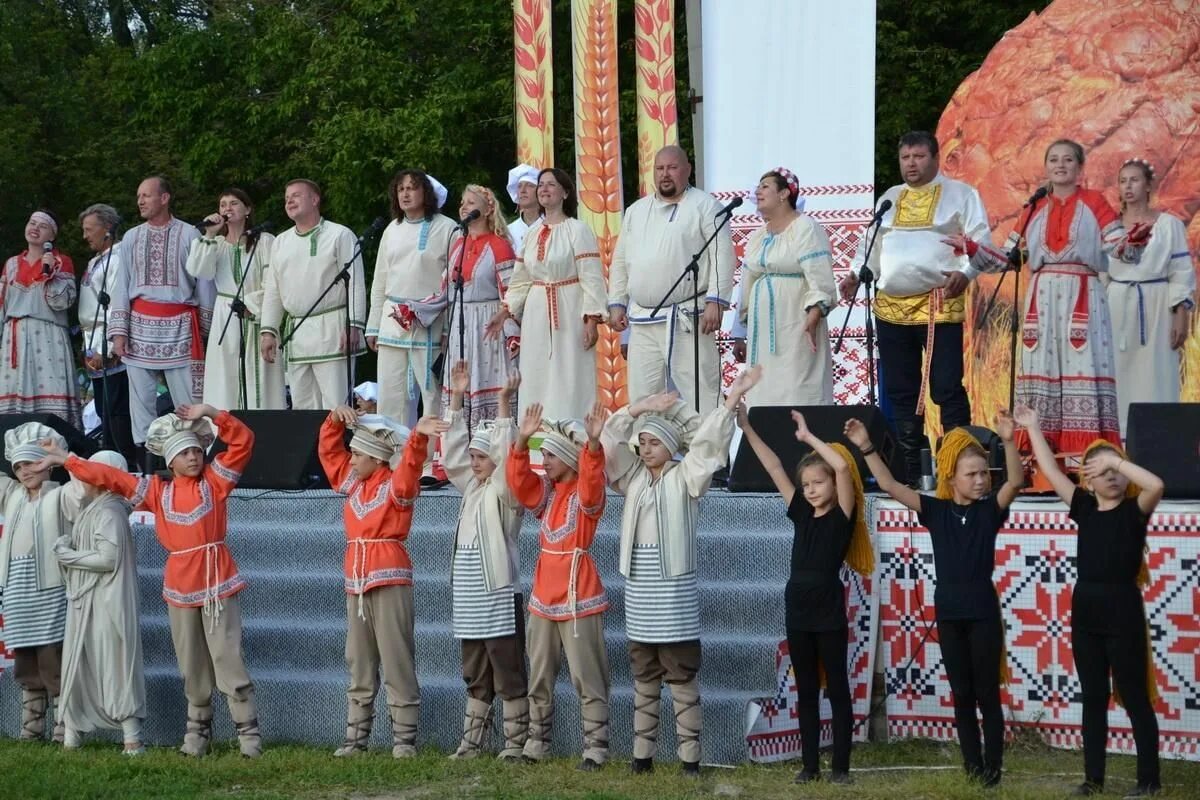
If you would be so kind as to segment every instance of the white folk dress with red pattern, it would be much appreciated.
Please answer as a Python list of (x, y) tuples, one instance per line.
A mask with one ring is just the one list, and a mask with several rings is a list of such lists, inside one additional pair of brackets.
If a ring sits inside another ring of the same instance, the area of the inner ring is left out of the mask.
[(1081, 188), (1064, 200), (1052, 195), (1036, 205), (1026, 233), (1032, 279), (1026, 295), (1021, 370), (1016, 389), (1017, 401), (1036, 410), (1049, 443), (1059, 452), (1080, 453), (1097, 437), (1120, 443), (1114, 347), (1108, 302), (1099, 274), (1108, 269), (1108, 258), (1137, 262), (1141, 249), (1129, 245), (1120, 218), (1099, 192)]
[(518, 415), (533, 402), (543, 403), (544, 416), (549, 419), (582, 419), (596, 399), (596, 348), (583, 349), (584, 316), (606, 317), (606, 288), (597, 240), (586, 224), (574, 217), (555, 223), (542, 222), (526, 235), (504, 302), (521, 324), (521, 345), (520, 362), (522, 379)]

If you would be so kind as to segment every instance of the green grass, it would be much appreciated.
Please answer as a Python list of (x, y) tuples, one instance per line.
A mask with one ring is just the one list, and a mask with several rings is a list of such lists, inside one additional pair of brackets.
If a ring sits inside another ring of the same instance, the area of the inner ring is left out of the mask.
[[(116, 744), (94, 743), (75, 753), (46, 744), (24, 744), (8, 740), (0, 742), (0, 798), (119, 798), (123, 800), (201, 798), (261, 800), (348, 798), (355, 800), (432, 800), (436, 798), (495, 798), (499, 800), (549, 800), (561, 798), (588, 800), (707, 798), (837, 798), (875, 800), (906, 798), (977, 798), (991, 800), (1035, 800), (1064, 797), (1081, 779), (1081, 754), (1049, 749), (1036, 742), (1016, 742), (1007, 750), (1005, 782), (996, 792), (969, 785), (958, 768), (956, 748), (931, 742), (916, 741), (856, 746), (852, 766), (854, 786), (792, 786), (795, 764), (707, 769), (699, 782), (682, 778), (674, 762), (659, 763), (654, 775), (633, 777), (625, 761), (612, 762), (597, 774), (576, 772), (574, 761), (562, 759), (539, 765), (507, 765), (488, 759), (457, 763), (430, 749), (407, 761), (394, 761), (386, 750), (348, 760), (334, 759), (329, 751), (294, 745), (269, 746), (262, 759), (252, 762), (240, 758), (234, 746), (225, 744), (204, 760), (187, 759), (168, 748), (154, 748), (138, 760), (122, 757)], [(1164, 798), (1200, 798), (1200, 763), (1163, 761)], [(1107, 796), (1116, 797), (1133, 787), (1134, 759), (1110, 756)]]

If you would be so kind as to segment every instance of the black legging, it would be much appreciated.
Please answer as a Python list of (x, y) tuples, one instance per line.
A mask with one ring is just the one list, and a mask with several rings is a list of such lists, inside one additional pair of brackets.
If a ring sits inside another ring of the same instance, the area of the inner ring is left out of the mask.
[(1160, 784), (1158, 748), (1158, 723), (1147, 693), (1146, 627), (1139, 627), (1120, 637), (1072, 630), (1073, 656), (1082, 691), (1082, 721), (1085, 780), (1100, 786), (1104, 784), (1110, 691), (1109, 675), (1110, 671), (1132, 725), (1137, 754), (1137, 782), (1139, 786), (1158, 788)]
[(789, 630), (787, 636), (789, 650), (794, 672), (797, 694), (797, 711), (801, 739), (803, 771), (815, 775), (819, 770), (820, 726), (818, 662), (823, 667), (826, 678), (825, 690), (832, 709), (833, 750), (832, 772), (848, 772), (851, 746), (852, 718), (846, 656), (848, 639), (847, 629), (825, 632), (805, 632)]
[[(1004, 726), (1000, 695), (1000, 661), (1003, 645), (1003, 629), (998, 616), (986, 620), (938, 621), (939, 642), (950, 685), (954, 696), (955, 720), (961, 752), (967, 771), (981, 776), (986, 772), (998, 774), (1002, 767)], [(976, 709), (981, 713), (983, 721), (983, 749), (981, 754), (980, 732)]]

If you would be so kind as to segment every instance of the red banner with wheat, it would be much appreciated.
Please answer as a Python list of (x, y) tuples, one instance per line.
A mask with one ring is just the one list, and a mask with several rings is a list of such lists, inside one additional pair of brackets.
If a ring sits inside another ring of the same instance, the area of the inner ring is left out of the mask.
[(676, 102), (674, 0), (634, 0), (635, 25), (636, 75), (639, 193), (644, 195), (652, 191), (654, 186), (653, 165), (654, 155), (663, 146), (678, 143), (677, 109)]
[(516, 155), (518, 163), (530, 164), (541, 168), (554, 166), (553, 137), (553, 84), (550, 0), (513, 0), (514, 31), (514, 105), (516, 128)]
[[(623, 210), (620, 152), (616, 6), (616, 0), (574, 0), (572, 4), (572, 27), (576, 168), (579, 197), (579, 217), (591, 227), (598, 241), (606, 279), (619, 232)], [(604, 326), (597, 345), (598, 398), (613, 410), (628, 403), (624, 360), (621, 354), (619, 336)]]

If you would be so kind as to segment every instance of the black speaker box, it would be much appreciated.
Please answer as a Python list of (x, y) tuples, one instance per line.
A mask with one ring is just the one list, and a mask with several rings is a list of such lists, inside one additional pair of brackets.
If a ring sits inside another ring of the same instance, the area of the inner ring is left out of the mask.
[(1126, 435), (1126, 448), (1131, 460), (1162, 478), (1165, 484), (1165, 497), (1179, 499), (1200, 499), (1200, 403), (1132, 403), (1129, 408)]
[[(328, 412), (323, 410), (267, 410), (247, 411), (233, 410), (232, 414), (247, 425), (255, 434), (253, 454), (243, 473), (238, 487), (251, 489), (280, 490), (330, 489), (317, 455), (318, 436), (321, 425), (328, 416)], [(210, 452), (213, 456), (225, 450), (225, 443), (218, 442)]]
[[(873, 444), (898, 480), (907, 481), (906, 470), (903, 457), (893, 438), (884, 416), (876, 406), (860, 405), (856, 406), (760, 406), (749, 409), (750, 424), (779, 457), (785, 470), (792, 476), (797, 464), (812, 449), (795, 438), (795, 425), (790, 416), (792, 410), (799, 410), (804, 416), (809, 429), (822, 440), (831, 443), (839, 442), (845, 445), (854, 456), (865, 485), (871, 487), (873, 483), (870, 472), (858, 451), (842, 434), (846, 420), (857, 418), (863, 422), (870, 434)], [(729, 490), (736, 492), (775, 492), (776, 488), (744, 437), (739, 445), (730, 475)]]
[[(65, 420), (55, 414), (45, 413), (30, 413), (28, 414), (8, 414), (0, 415), (0, 444), (8, 430), (29, 422), (38, 422), (51, 428), (63, 436), (66, 440), (70, 451), (83, 458), (88, 458), (97, 451), (96, 443), (87, 437), (84, 432), (72, 426)], [(51, 474), (51, 480), (64, 483), (71, 478), (64, 468), (55, 468)], [(11, 464), (5, 459), (0, 459), (0, 470), (10, 477), (15, 477)]]

